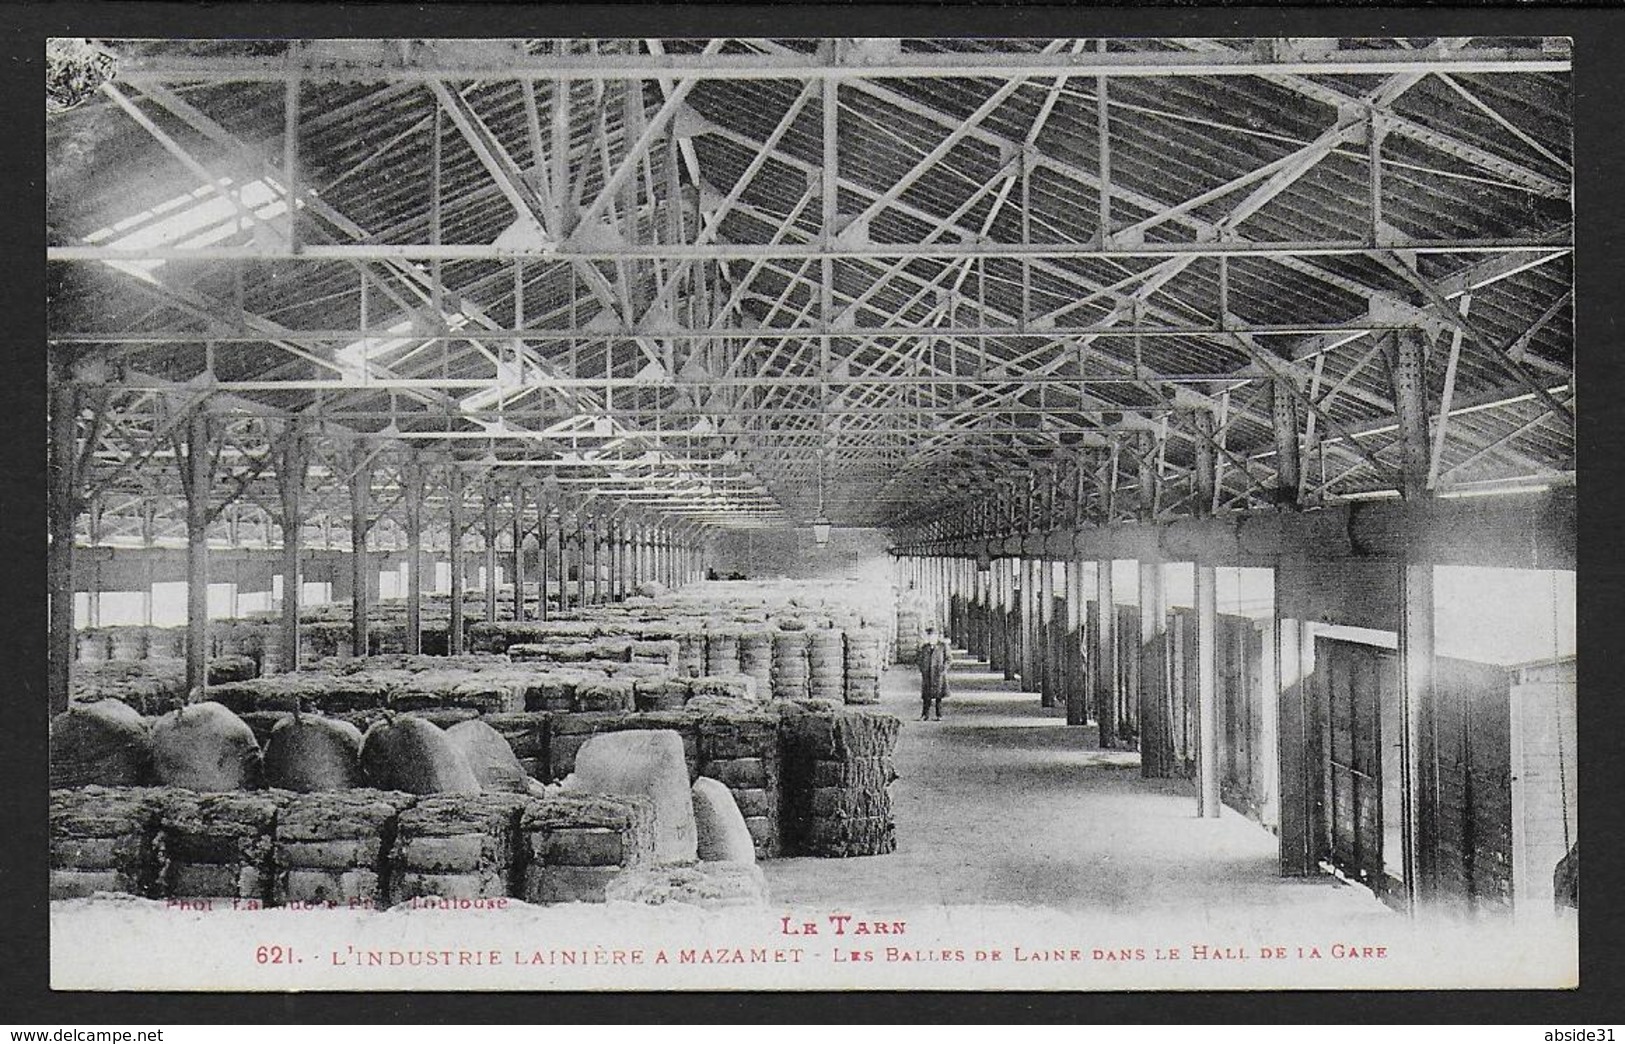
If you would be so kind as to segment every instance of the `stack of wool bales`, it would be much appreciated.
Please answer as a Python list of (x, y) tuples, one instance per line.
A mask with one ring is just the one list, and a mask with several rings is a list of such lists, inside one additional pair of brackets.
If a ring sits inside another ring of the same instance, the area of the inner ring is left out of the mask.
[(898, 602), (896, 624), (897, 630), (896, 663), (913, 664), (916, 660), (923, 633), (923, 624), (921, 611), (918, 604), (911, 599)]
[(400, 815), (418, 800), (406, 793), (363, 789), (300, 794), (289, 801), (278, 816), (275, 829), (273, 901), (277, 904), (331, 902), (367, 907), (386, 905), (387, 866)]
[(697, 677), (706, 673), (706, 646), (704, 632), (695, 628), (685, 627), (673, 632), (673, 639), (678, 647), (677, 670), (680, 677)]
[(715, 676), (735, 675), (740, 672), (740, 633), (738, 629), (724, 625), (719, 625), (709, 629), (706, 636), (706, 673)]
[(92, 786), (83, 788), (51, 790), (50, 799), (50, 855), (49, 894), (52, 899), (81, 898), (101, 891), (149, 897), (155, 893), (159, 873), (155, 841), (158, 826), (160, 789)]
[(751, 628), (742, 633), (739, 640), (739, 652), (742, 672), (754, 680), (758, 690), (764, 697), (773, 693), (772, 676), (774, 630), (766, 628)]
[(653, 806), (647, 799), (635, 796), (559, 793), (535, 802), (525, 809), (519, 825), (521, 851), (525, 866), (520, 897), (534, 903), (604, 902), (607, 887), (627, 870), (650, 863), (654, 858)]
[(774, 698), (786, 700), (803, 700), (808, 698), (809, 665), (807, 655), (809, 633), (802, 628), (801, 620), (787, 619), (781, 622), (781, 629), (772, 636), (771, 692)]
[(394, 903), (425, 895), (453, 899), (477, 899), (513, 895), (517, 869), (516, 858), (520, 818), (531, 799), (512, 793), (487, 792), (478, 794), (450, 794), (425, 797), (399, 815), (394, 855), (390, 861), (388, 895)]
[(160, 869), (161, 895), (177, 898), (227, 898), (269, 904), (274, 873), (274, 841), (279, 810), (294, 796), (286, 791), (242, 791), (203, 793), (174, 789), (166, 791), (161, 799), (156, 844)]
[(777, 857), (783, 850), (780, 825), (782, 811), (781, 792), (782, 771), (778, 730), (779, 718), (776, 713), (756, 712), (735, 707), (726, 715), (705, 715), (697, 723), (698, 775), (718, 781), (729, 789), (750, 834), (758, 859)]
[(874, 704), (879, 702), (879, 680), (882, 669), (883, 637), (881, 632), (872, 628), (859, 627), (846, 630), (844, 634), (845, 652), (844, 679), (844, 695), (846, 704)]
[(808, 698), (835, 703), (844, 702), (845, 681), (844, 676), (844, 651), (843, 632), (833, 628), (820, 628), (807, 632), (808, 682)]
[(892, 758), (901, 724), (898, 717), (866, 708), (831, 707), (825, 704), (809, 703), (785, 710), (782, 729), (785, 761), (786, 840), (792, 853), (828, 857), (840, 857), (885, 854), (896, 849), (895, 825), (888, 787), (894, 776)]

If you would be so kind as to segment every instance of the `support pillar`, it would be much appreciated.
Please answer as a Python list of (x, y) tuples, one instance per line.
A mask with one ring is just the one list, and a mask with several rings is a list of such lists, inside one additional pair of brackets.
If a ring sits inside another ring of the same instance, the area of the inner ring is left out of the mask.
[(602, 561), (602, 520), (595, 516), (592, 521), (592, 550), (591, 561), (592, 583), (592, 604), (602, 604), (604, 600), (601, 569)]
[(424, 492), (424, 478), (421, 464), (414, 458), (403, 469), (408, 569), (408, 580), (406, 630), (406, 654), (419, 656), (422, 651), (422, 565), (423, 559), (422, 536), (422, 511)]
[(578, 510), (575, 517), (576, 525), (576, 602), (579, 607), (586, 607), (588, 603), (586, 566), (587, 560), (587, 543), (588, 539), (586, 517), (582, 511)]
[(368, 533), (371, 527), (368, 517), (370, 511), (371, 461), (363, 445), (358, 442), (354, 449), (353, 464), (354, 468), (350, 483), (351, 505), (352, 589), (352, 656), (365, 657), (369, 652), (369, 595), (371, 583), (366, 547)]
[(1273, 422), (1277, 473), (1275, 496), (1276, 502), (1281, 505), (1294, 507), (1298, 505), (1301, 486), (1301, 462), (1298, 437), (1299, 429), (1298, 402), (1293, 390), (1283, 386), (1288, 378), (1276, 377), (1269, 383), (1271, 412)]
[(562, 504), (559, 509), (557, 547), (557, 564), (560, 613), (567, 613), (569, 606), (567, 543), (567, 534), (564, 509)]
[(298, 672), (300, 657), (300, 630), (299, 621), (302, 597), (300, 562), (302, 516), (300, 502), (306, 475), (307, 460), (300, 432), (291, 426), (285, 434), (277, 469), (277, 476), (282, 509), (281, 519), (283, 592), (280, 629), (281, 657), (284, 672)]
[(1423, 335), (1419, 331), (1407, 330), (1395, 334), (1391, 364), (1399, 439), (1402, 447), (1401, 493), (1406, 503), (1405, 546), (1401, 569), (1399, 653), (1401, 668), (1401, 699), (1404, 808), (1402, 833), (1406, 894), (1411, 912), (1437, 898), (1437, 863), (1436, 852), (1439, 773), (1435, 715), (1434, 670), (1435, 666), (1433, 566), (1415, 553), (1426, 521), (1424, 511), (1431, 496), (1427, 486), (1429, 447)]
[(494, 489), (488, 483), (483, 490), (483, 555), (485, 575), (484, 594), (484, 616), (487, 623), (495, 622), (497, 618), (497, 598), (496, 583), (497, 553), (496, 546), (497, 528)]
[(1055, 646), (1052, 637), (1054, 592), (1052, 563), (1046, 559), (1037, 563), (1040, 574), (1038, 588), (1040, 607), (1038, 618), (1039, 628), (1043, 639), (1039, 644), (1040, 657), (1042, 661), (1040, 668), (1040, 686), (1041, 706), (1045, 708), (1055, 707), (1056, 697), (1054, 680), (1057, 675), (1053, 661)]
[(526, 618), (525, 614), (523, 549), (524, 537), (523, 519), (525, 508), (525, 492), (523, 486), (515, 485), (510, 492), (510, 500), (513, 512), (511, 524), (511, 566), (513, 586), (513, 619), (517, 622), (523, 622)]
[(1097, 613), (1096, 646), (1093, 653), (1096, 666), (1094, 671), (1096, 715), (1099, 731), (1099, 745), (1103, 750), (1117, 747), (1117, 671), (1116, 618), (1114, 596), (1112, 560), (1106, 559), (1096, 561), (1096, 591)]
[(1021, 649), (1020, 633), (1020, 602), (1018, 585), (1020, 574), (1020, 558), (1011, 558), (1004, 561), (1002, 583), (1004, 591), (1004, 652), (1003, 673), (1005, 680), (1015, 680), (1019, 673)]
[(77, 407), (75, 393), (65, 374), (54, 373), (50, 393), (50, 419), (48, 505), (49, 536), (47, 570), (49, 593), (48, 657), (48, 700), (51, 715), (67, 710), (71, 694), (75, 653), (73, 561), (74, 557), (74, 530), (79, 507), (77, 465)]
[(551, 618), (550, 596), (552, 565), (550, 561), (549, 542), (548, 508), (539, 498), (537, 504), (538, 521), (536, 530), (538, 551), (538, 615), (541, 620), (546, 621)]
[(1216, 692), (1216, 634), (1217, 622), (1216, 599), (1216, 571), (1213, 564), (1198, 562), (1195, 567), (1195, 593), (1197, 624), (1197, 709), (1198, 740), (1197, 761), (1199, 816), (1206, 818), (1219, 818), (1221, 804)]
[(464, 526), (463, 514), (464, 478), (463, 471), (454, 464), (448, 469), (448, 556), (450, 560), (450, 615), (448, 627), (448, 651), (450, 655), (461, 655), (465, 650), (464, 596), (465, 584), (463, 548)]
[(1303, 558), (1282, 556), (1277, 565), (1275, 628), (1278, 639), (1277, 650), (1278, 708), (1279, 852), (1280, 873), (1284, 876), (1312, 876), (1318, 874), (1319, 840), (1321, 832), (1316, 823), (1316, 795), (1320, 786), (1320, 764), (1312, 752), (1310, 686), (1314, 624), (1295, 617), (1282, 618), (1282, 590), (1302, 591), (1308, 586), (1302, 577), (1310, 566)]
[(1168, 703), (1166, 595), (1162, 564), (1154, 561), (1140, 561), (1139, 566), (1139, 710), (1141, 738), (1141, 773), (1143, 778), (1171, 778), (1174, 774), (1174, 752)]
[(208, 511), (211, 480), (208, 415), (202, 408), (194, 410), (188, 419), (186, 445), (186, 482), (188, 551), (187, 564), (188, 604), (186, 646), (186, 684), (190, 703), (206, 699), (208, 662), (208, 560), (207, 537)]
[(1072, 559), (1067, 561), (1067, 649), (1075, 669), (1069, 672), (1065, 695), (1066, 721), (1069, 726), (1084, 726), (1088, 720), (1088, 666), (1092, 656), (1085, 660), (1085, 648), (1087, 633), (1087, 602), (1082, 561)]

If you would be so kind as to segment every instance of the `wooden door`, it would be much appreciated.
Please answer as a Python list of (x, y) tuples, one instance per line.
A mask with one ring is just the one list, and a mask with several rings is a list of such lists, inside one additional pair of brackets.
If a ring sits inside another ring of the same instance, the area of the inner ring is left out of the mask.
[(1322, 637), (1316, 643), (1315, 691), (1322, 771), (1322, 857), (1351, 879), (1360, 881), (1381, 894), (1390, 886), (1384, 871), (1383, 728), (1384, 708), (1396, 706), (1399, 698), (1398, 657), (1391, 649)]

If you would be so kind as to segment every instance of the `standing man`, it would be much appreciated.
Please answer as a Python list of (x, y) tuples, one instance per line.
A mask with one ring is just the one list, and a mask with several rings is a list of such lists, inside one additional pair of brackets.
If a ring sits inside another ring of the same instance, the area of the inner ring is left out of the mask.
[(942, 700), (948, 693), (947, 676), (949, 657), (949, 644), (945, 638), (938, 636), (934, 625), (928, 623), (916, 657), (921, 675), (922, 721), (929, 719), (934, 706), (936, 720), (940, 721)]

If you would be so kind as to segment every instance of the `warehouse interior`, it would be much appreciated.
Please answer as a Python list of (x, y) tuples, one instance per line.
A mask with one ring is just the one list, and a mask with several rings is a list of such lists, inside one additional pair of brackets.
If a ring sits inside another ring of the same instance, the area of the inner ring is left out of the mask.
[[(1578, 908), (1573, 202), (1569, 41), (1554, 38), (1162, 39), (574, 39), (52, 40), (48, 57), (49, 667), (54, 898), (120, 892), (153, 898), (510, 895), (541, 904), (659, 894), (804, 901), (1187, 909), (1292, 905), (1329, 915), (1546, 913)], [(316, 721), (351, 760), (326, 783), (289, 769), (291, 736)], [(510, 855), (477, 867), (413, 861), (432, 841), (506, 830)], [(953, 646), (943, 721), (916, 721), (928, 630)], [(212, 829), (276, 844), (190, 857), (181, 838)], [(473, 751), (492, 741), (519, 775), (493, 785)], [(307, 847), (393, 837), (347, 864)], [(235, 743), (242, 773), (194, 763)], [(683, 856), (666, 858), (675, 815), (691, 833)]]

